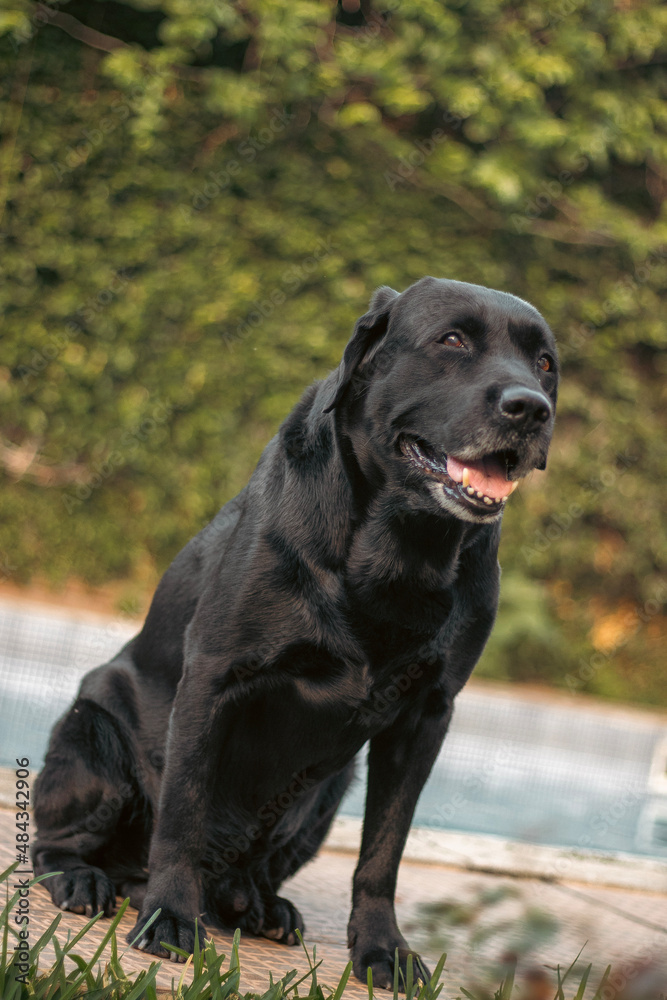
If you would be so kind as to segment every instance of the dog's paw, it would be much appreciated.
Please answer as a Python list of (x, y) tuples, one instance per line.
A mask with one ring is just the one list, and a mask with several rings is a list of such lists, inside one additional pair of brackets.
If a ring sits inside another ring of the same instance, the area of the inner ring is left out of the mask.
[[(176, 952), (165, 948), (161, 942), (177, 947), (189, 955), (194, 951), (195, 931), (195, 922), (163, 907), (158, 917), (144, 930), (151, 914), (140, 917), (132, 931), (125, 938), (133, 947), (157, 956), (178, 961), (184, 961), (183, 957)], [(199, 941), (203, 943), (206, 933), (205, 927), (198, 922)], [(156, 906), (150, 912), (155, 912)]]
[(275, 896), (269, 900), (265, 902), (264, 923), (261, 933), (264, 937), (289, 945), (294, 945), (298, 943), (296, 931), (303, 933), (305, 926), (302, 916), (293, 904), (283, 897)]
[(228, 929), (240, 929), (254, 935), (261, 934), (265, 923), (265, 909), (262, 897), (253, 879), (246, 873), (236, 871), (229, 874), (224, 880), (220, 880), (212, 889), (208, 889), (206, 895), (206, 911), (205, 916), (215, 924)]
[(114, 882), (101, 869), (90, 866), (81, 867), (61, 873), (45, 880), (45, 884), (55, 905), (63, 910), (91, 917), (101, 912), (108, 917), (114, 915), (116, 895)]
[[(352, 956), (354, 972), (357, 978), (366, 984), (368, 968), (372, 969), (373, 987), (393, 990), (395, 970), (395, 952), (384, 948), (373, 948), (359, 954), (353, 948)], [(407, 979), (407, 970), (408, 956), (412, 955), (413, 982), (420, 980), (425, 983), (432, 975), (419, 955), (403, 947), (398, 947), (399, 972), (398, 977), (398, 987), (400, 992), (405, 992), (405, 986)]]

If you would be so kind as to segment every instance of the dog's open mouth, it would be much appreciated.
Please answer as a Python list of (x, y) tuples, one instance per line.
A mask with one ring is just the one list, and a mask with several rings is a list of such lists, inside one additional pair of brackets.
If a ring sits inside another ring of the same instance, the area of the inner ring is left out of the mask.
[(493, 453), (474, 460), (457, 458), (439, 451), (421, 439), (402, 435), (398, 441), (401, 452), (411, 464), (432, 478), (442, 483), (448, 494), (459, 501), (469, 510), (487, 513), (494, 513), (500, 510), (518, 484), (508, 478), (518, 460), (517, 454), (510, 450)]

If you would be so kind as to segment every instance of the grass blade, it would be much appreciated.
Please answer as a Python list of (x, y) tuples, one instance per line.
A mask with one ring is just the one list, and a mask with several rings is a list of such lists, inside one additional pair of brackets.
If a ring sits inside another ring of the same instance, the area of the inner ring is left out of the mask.
[(607, 981), (611, 973), (611, 964), (606, 969), (604, 974), (596, 991), (592, 1000), (602, 1000), (604, 994)]
[(429, 981), (429, 984), (433, 990), (438, 984), (445, 966), (447, 957), (447, 953), (443, 953), (441, 956)]
[(351, 960), (346, 967), (340, 980), (330, 1000), (341, 1000), (342, 995), (351, 974), (353, 966)]
[(129, 993), (123, 996), (123, 1000), (144, 1000), (149, 989), (154, 989), (155, 979), (161, 966), (161, 962), (157, 961), (152, 963), (148, 970), (142, 971), (136, 981), (133, 988)]
[(584, 995), (588, 979), (592, 969), (592, 965), (590, 963), (587, 968), (584, 972), (581, 979), (578, 990), (575, 995), (574, 1000), (583, 1000)]
[[(129, 904), (129, 900), (125, 900), (111, 921), (107, 930), (92, 957), (86, 964), (88, 970), (92, 971), (94, 967), (111, 937), (115, 934), (118, 926)], [(81, 938), (100, 918), (104, 914), (100, 913), (94, 917), (64, 949), (66, 955)], [(76, 983), (71, 988), (63, 993), (59, 1000), (69, 1000), (74, 996), (77, 989)]]

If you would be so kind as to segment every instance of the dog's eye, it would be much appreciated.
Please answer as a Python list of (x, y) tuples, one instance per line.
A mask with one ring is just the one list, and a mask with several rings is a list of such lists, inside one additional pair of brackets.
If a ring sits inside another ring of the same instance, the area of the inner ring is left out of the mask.
[(454, 331), (450, 331), (441, 338), (440, 342), (449, 346), (456, 347), (465, 347), (464, 343), (458, 333)]
[(553, 363), (550, 357), (545, 354), (538, 359), (537, 364), (539, 368), (545, 372), (551, 371), (553, 367)]

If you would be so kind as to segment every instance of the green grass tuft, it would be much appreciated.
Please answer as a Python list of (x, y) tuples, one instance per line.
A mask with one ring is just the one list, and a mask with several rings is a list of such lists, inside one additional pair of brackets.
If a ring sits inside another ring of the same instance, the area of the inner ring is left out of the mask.
[[(259, 1000), (341, 1000), (352, 971), (352, 962), (348, 963), (338, 984), (332, 988), (318, 982), (317, 971), (321, 964), (314, 945), (311, 956), (300, 934), (299, 939), (308, 961), (308, 971), (300, 976), (294, 968), (276, 981), (270, 973), (268, 987), (264, 992), (240, 993), (239, 929), (234, 934), (228, 965), (224, 954), (218, 954), (214, 940), (207, 940), (201, 945), (197, 931), (193, 955), (178, 951), (187, 962), (169, 989), (157, 987), (156, 978), (162, 963), (156, 959), (146, 970), (129, 975), (122, 969), (122, 960), (129, 945), (119, 955), (117, 929), (130, 901), (125, 900), (109, 924), (92, 957), (87, 960), (77, 953), (76, 946), (95, 929), (101, 914), (92, 918), (73, 936), (68, 932), (64, 939), (57, 934), (63, 915), (59, 913), (30, 950), (28, 983), (17, 981), (13, 964), (18, 933), (9, 917), (20, 895), (9, 895), (10, 878), (18, 865), (14, 864), (0, 875), (0, 886), (5, 885), (5, 905), (0, 916), (0, 1000), (78, 1000), (81, 996), (93, 1000)], [(429, 981), (417, 979), (409, 959), (405, 978), (395, 966), (393, 1000), (437, 1000), (442, 989), (441, 978), (447, 958), (443, 953)], [(514, 989), (514, 971), (510, 969), (495, 992), (476, 985), (470, 989), (459, 987), (459, 997), (468, 1000), (510, 1000)], [(555, 1000), (566, 1000), (564, 987), (578, 959), (562, 974), (558, 969)], [(582, 1000), (591, 970), (590, 965), (582, 974), (571, 1000)], [(386, 991), (374, 992), (370, 968), (367, 981), (369, 1000), (389, 997)], [(49, 944), (55, 953), (55, 960), (46, 969), (40, 960)], [(597, 989), (593, 1000), (601, 999), (609, 974), (608, 968)], [(103, 965), (102, 955), (108, 944), (111, 955)], [(189, 969), (193, 970), (193, 982), (187, 985), (185, 978)], [(45, 875), (31, 880), (31, 886), (49, 877)], [(305, 982), (307, 992), (298, 992)]]

